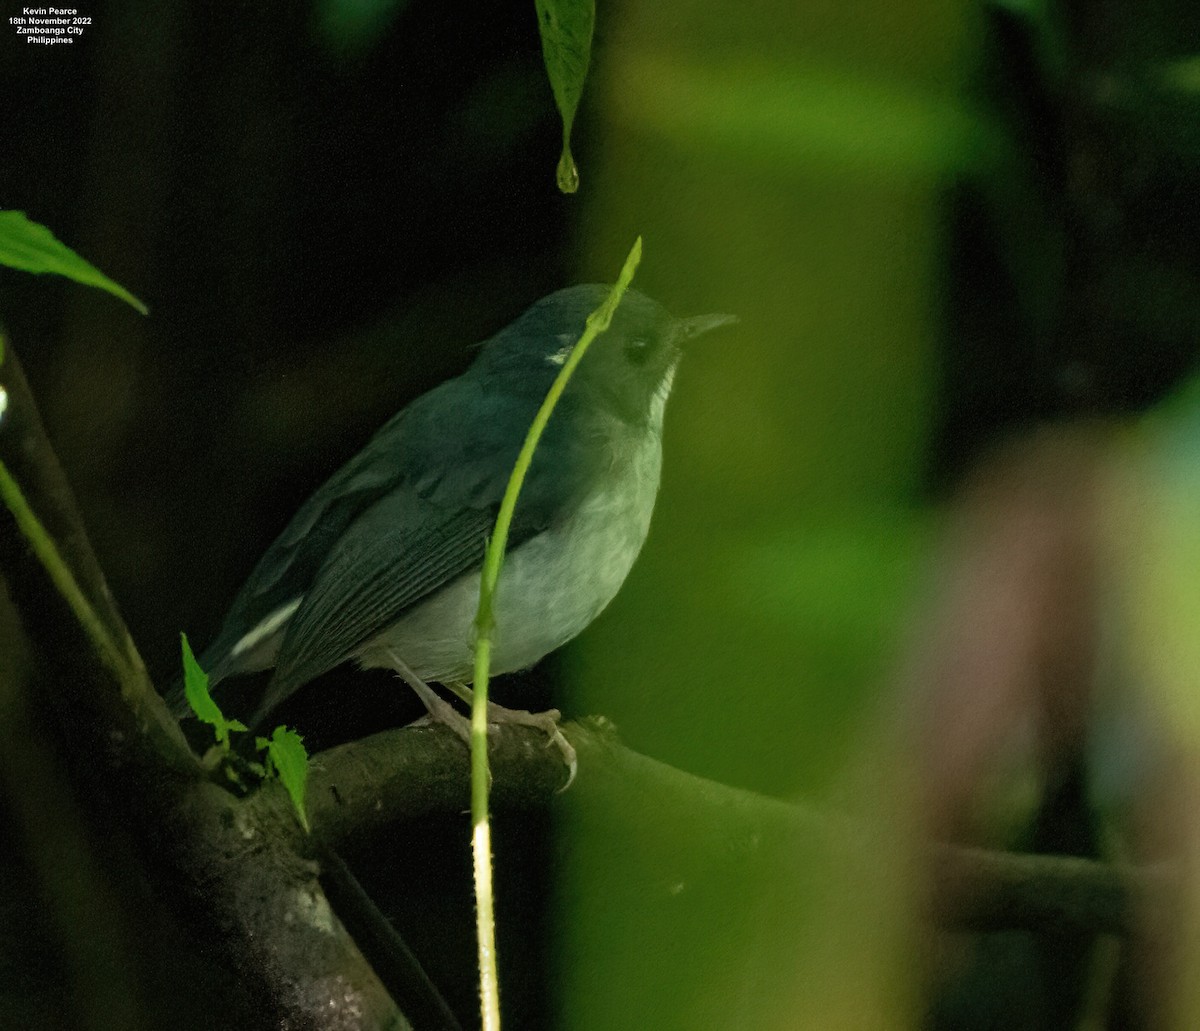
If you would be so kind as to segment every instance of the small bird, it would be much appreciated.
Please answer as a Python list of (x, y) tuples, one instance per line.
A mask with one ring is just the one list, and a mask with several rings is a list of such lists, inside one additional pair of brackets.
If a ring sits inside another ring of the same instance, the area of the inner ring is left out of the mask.
[[(591, 313), (609, 293), (603, 285), (579, 285), (548, 295), (483, 344), (470, 369), (415, 399), (381, 428), (370, 442), (306, 501), (260, 560), (236, 597), (215, 640), (199, 659), (214, 686), (230, 676), (275, 668), (253, 722), (254, 726), (305, 683), (345, 661), (394, 670), (418, 692), (432, 716), (466, 736), (467, 719), (427, 686), (438, 682), (462, 693), (473, 672), (473, 637), (483, 556), (511, 470), (532, 420)], [(596, 339), (567, 386), (541, 438), (516, 505), (505, 562), (494, 601), (495, 627), (491, 668), (494, 675), (526, 669), (579, 634), (614, 598), (644, 544), (659, 487), (664, 409), (685, 340), (737, 320), (724, 314), (678, 319), (645, 295), (628, 290), (606, 332)], [(557, 738), (557, 713), (533, 714), (496, 708), (488, 718), (541, 725)], [(179, 692), (170, 700), (177, 716), (188, 711)]]

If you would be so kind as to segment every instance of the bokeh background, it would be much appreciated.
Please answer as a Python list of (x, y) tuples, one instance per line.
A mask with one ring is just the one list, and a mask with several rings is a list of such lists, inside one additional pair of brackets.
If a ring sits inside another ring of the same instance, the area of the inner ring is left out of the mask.
[[(913, 0), (853, 4), (628, 0), (600, 5), (590, 79), (574, 132), (581, 192), (563, 197), (554, 186), (560, 127), (545, 77), (532, 2), (452, 8), (425, 0), (80, 3), (94, 24), (73, 46), (33, 47), (11, 33), (9, 0), (0, 9), (0, 207), (22, 209), (150, 305), (145, 319), (103, 293), (0, 269), (0, 314), (28, 373), (110, 584), (151, 671), (165, 683), (175, 675), (179, 630), (204, 643), (255, 560), (297, 505), (406, 401), (468, 365), (475, 344), (560, 285), (612, 279), (636, 234), (646, 242), (636, 285), (681, 315), (728, 310), (742, 322), (686, 356), (668, 413), (664, 481), (651, 538), (621, 597), (580, 640), (527, 677), (495, 687), (501, 701), (609, 716), (632, 748), (706, 778), (779, 797), (853, 805), (889, 823), (912, 807), (911, 764), (877, 733), (881, 712), (905, 708), (897, 683), (945, 519), (939, 507), (990, 447), (1042, 423), (1137, 417), (1187, 378), (1200, 330), (1200, 13), (1189, 3)], [(924, 966), (904, 918), (912, 893), (903, 846), (878, 886), (849, 889), (829, 856), (779, 856), (751, 870), (696, 864), (672, 880), (670, 840), (688, 840), (669, 814), (624, 828), (619, 818), (499, 814), (503, 994), (511, 1024), (526, 1028), (919, 1026)], [(474, 1000), (466, 821), (447, 817), (364, 843), (349, 857), (467, 1019)], [(120, 831), (80, 811), (122, 914), (124, 975), (147, 1026), (212, 1027), (212, 986), (233, 991), (213, 958), (189, 950)], [(25, 930), (0, 942), (0, 998), (24, 1027), (111, 1026), (71, 993), (73, 950), (12, 805), (0, 809), (9, 912)], [(315, 749), (419, 714), (388, 677), (335, 671), (304, 690), (286, 715)]]

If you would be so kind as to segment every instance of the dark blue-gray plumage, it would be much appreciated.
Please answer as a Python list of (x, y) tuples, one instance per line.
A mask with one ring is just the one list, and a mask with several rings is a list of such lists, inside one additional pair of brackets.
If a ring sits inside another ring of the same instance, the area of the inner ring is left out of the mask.
[[(411, 402), (304, 504), (258, 563), (236, 598), (216, 638), (200, 657), (213, 685), (232, 675), (276, 668), (255, 721), (312, 678), (346, 661), (398, 670), (409, 680), (446, 683), (471, 679), (473, 627), (482, 557), (504, 490), (528, 427), (567, 354), (609, 288), (585, 284), (543, 298), (487, 342), (469, 370)], [(496, 626), (492, 668), (496, 674), (527, 668), (583, 630), (615, 596), (645, 539), (659, 484), (662, 417), (683, 340), (734, 320), (726, 315), (676, 319), (657, 303), (631, 289), (625, 294), (609, 330), (593, 343), (551, 417), (518, 500), (495, 604)]]

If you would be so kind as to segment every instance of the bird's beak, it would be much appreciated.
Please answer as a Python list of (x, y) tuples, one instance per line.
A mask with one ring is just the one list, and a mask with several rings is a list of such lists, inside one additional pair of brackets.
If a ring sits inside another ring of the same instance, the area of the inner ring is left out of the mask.
[(677, 340), (681, 342), (709, 332), (716, 329), (739, 322), (738, 316), (724, 314), (708, 314), (678, 320)]

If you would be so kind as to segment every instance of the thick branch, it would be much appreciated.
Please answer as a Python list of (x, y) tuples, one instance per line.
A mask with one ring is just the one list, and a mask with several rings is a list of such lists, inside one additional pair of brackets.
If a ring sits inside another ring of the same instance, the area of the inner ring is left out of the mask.
[[(760, 870), (753, 860), (769, 854), (797, 854), (814, 844), (846, 850), (848, 861), (867, 862), (882, 849), (896, 848), (856, 821), (705, 780), (617, 745), (611, 734), (585, 723), (563, 728), (579, 755), (578, 781), (564, 794), (555, 794), (565, 778), (561, 758), (538, 731), (505, 726), (491, 749), (496, 808), (558, 805), (566, 808), (602, 805), (630, 824), (668, 811), (684, 817), (671, 823), (675, 834), (682, 826), (691, 839), (677, 843), (679, 853), (715, 854)], [(1010, 929), (1068, 929), (1125, 934), (1135, 930), (1144, 903), (1151, 902), (1153, 878), (1142, 872), (1071, 857), (1022, 855), (941, 844), (926, 846), (918, 864), (928, 879), (932, 917), (942, 927), (986, 931)], [(309, 813), (315, 834), (334, 844), (351, 836), (428, 813), (465, 811), (468, 799), (467, 752), (459, 741), (440, 727), (410, 727), (386, 732), (318, 754), (311, 765)]]
[[(67, 483), (48, 443), (15, 355), (6, 347), (0, 378), (6, 404), (0, 427), (0, 458), (36, 521), (46, 531), (60, 565), (55, 574), (30, 546), (29, 519), (19, 528), (13, 504), (0, 505), (0, 577), (29, 639), (37, 675), (32, 681), (48, 708), (57, 713), (65, 753), (79, 766), (80, 779), (105, 785), (106, 798), (136, 818), (167, 889), (189, 903), (193, 922), (204, 928), (263, 1005), (270, 1024), (318, 1029), (408, 1026), (349, 936), (333, 916), (316, 879), (317, 870), (281, 790), (267, 790), (242, 803), (206, 780), (175, 724), (151, 686), (90, 549)], [(63, 583), (76, 587), (76, 606), (69, 605)], [(80, 618), (79, 594), (88, 611)]]
[(948, 926), (987, 931), (1023, 929), (1129, 934), (1145, 927), (1138, 919), (1153, 900), (1155, 879), (1149, 873), (1075, 857), (1001, 853), (977, 849), (941, 845), (930, 848), (929, 861), (936, 887), (933, 900), (938, 921)]

